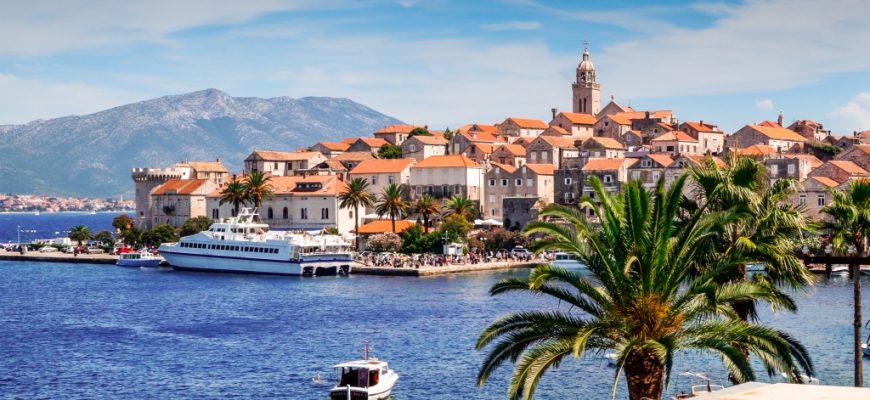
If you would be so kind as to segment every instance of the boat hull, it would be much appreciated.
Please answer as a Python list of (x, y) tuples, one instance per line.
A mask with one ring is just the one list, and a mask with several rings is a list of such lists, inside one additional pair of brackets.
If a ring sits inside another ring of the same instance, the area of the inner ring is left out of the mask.
[(382, 400), (390, 396), (392, 388), (391, 386), (385, 390), (369, 393), (369, 389), (363, 388), (351, 388), (351, 394), (350, 399), (347, 396), (347, 388), (336, 388), (331, 390), (330, 397), (331, 400)]
[(296, 262), (288, 260), (276, 260), (239, 257), (218, 256), (202, 254), (188, 254), (172, 251), (161, 251), (161, 255), (175, 270), (205, 272), (241, 273), (250, 274), (284, 275), (293, 276), (322, 276), (344, 274), (350, 273), (351, 260), (335, 260), (325, 261), (321, 260), (309, 262)]
[(158, 267), (161, 262), (161, 259), (120, 259), (116, 261), (116, 265), (127, 267)]

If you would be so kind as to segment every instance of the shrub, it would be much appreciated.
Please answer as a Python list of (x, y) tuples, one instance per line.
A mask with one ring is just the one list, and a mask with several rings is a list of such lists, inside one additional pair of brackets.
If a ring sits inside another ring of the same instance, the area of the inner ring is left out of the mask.
[(367, 249), (374, 252), (396, 252), (400, 250), (401, 246), (401, 241), (398, 235), (391, 233), (378, 234), (370, 236), (367, 242)]

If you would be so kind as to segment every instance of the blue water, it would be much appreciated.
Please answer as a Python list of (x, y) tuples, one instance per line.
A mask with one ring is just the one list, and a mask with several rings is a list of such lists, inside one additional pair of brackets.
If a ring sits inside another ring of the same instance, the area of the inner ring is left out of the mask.
[(81, 224), (88, 226), (93, 233), (103, 230), (115, 231), (111, 224), (114, 217), (123, 213), (106, 212), (93, 214), (81, 212), (66, 212), (62, 213), (44, 213), (40, 215), (35, 215), (31, 213), (14, 213), (0, 214), (0, 243), (17, 242), (19, 237), (16, 229), (22, 230), (20, 238), (22, 242), (29, 242), (35, 239), (47, 239), (67, 236), (70, 229), (75, 226)]
[[(371, 341), (375, 355), (388, 361), (401, 376), (395, 391), (394, 399), (503, 399), (511, 366), (507, 365), (482, 389), (475, 387), (475, 375), (483, 355), (472, 348), (482, 327), (508, 311), (557, 305), (519, 294), (490, 298), (486, 291), (501, 278), (527, 275), (527, 271), (477, 273), (459, 276), (423, 278), (400, 277), (298, 278), (167, 272), (102, 265), (0, 262), (0, 398), (260, 398), (327, 399), (328, 386), (314, 386), (310, 381), (315, 372), (332, 379), (330, 366), (344, 360), (360, 358), (363, 339)], [(826, 384), (850, 385), (851, 283), (845, 279), (825, 281), (808, 293), (796, 295), (801, 311), (798, 315), (761, 313), (761, 319), (791, 332), (807, 345), (816, 363), (821, 381)], [(542, 379), (537, 399), (608, 399), (614, 372), (601, 357), (579, 361), (569, 360)], [(726, 374), (714, 357), (683, 353), (674, 370), (702, 370), (724, 383)], [(687, 387), (689, 380), (675, 375), (669, 393)], [(618, 398), (625, 398), (621, 385)]]

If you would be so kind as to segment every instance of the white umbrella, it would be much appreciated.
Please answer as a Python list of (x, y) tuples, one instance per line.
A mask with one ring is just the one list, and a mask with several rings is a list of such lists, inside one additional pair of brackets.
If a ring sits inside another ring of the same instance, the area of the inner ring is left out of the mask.
[(475, 224), (473, 225), (483, 225), (484, 223), (484, 221), (479, 219), (475, 219), (473, 223)]
[(488, 219), (481, 222), (481, 225), (492, 226), (502, 226), (503, 224), (502, 222), (492, 219)]

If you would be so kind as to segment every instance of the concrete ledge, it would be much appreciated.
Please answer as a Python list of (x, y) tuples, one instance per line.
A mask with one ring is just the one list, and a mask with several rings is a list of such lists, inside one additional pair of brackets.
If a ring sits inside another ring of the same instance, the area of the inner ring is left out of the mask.
[(99, 255), (82, 254), (75, 256), (71, 254), (59, 253), (46, 253), (30, 252), (23, 255), (18, 253), (10, 252), (4, 253), (0, 252), (0, 261), (44, 262), (73, 263), (106, 264), (115, 264), (119, 256), (103, 254)]
[(522, 268), (532, 268), (542, 263), (539, 262), (504, 262), (500, 263), (472, 264), (454, 265), (450, 265), (442, 267), (425, 266), (418, 269), (414, 268), (371, 267), (367, 266), (362, 266), (358, 264), (353, 267), (351, 273), (361, 275), (400, 276), (412, 276), (416, 277), (429, 276), (436, 276), (463, 273), (468, 273), (497, 270), (504, 270)]

